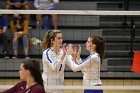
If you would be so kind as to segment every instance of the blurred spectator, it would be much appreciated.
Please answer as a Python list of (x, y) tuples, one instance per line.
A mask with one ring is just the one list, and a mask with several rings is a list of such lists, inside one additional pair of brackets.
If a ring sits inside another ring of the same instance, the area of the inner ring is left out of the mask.
[[(35, 7), (39, 10), (55, 10), (54, 4), (54, 0), (35, 0), (34, 3)], [(52, 28), (57, 29), (57, 15), (56, 14), (52, 14), (51, 17), (52, 24), (54, 27)], [(36, 16), (37, 24), (41, 24), (42, 25), (41, 21), (42, 22), (41, 14), (40, 16), (39, 14)]]
[(2, 92), (0, 92), (1, 93), (45, 93), (45, 91), (43, 87), (43, 82), (41, 74), (40, 66), (39, 61), (35, 60), (26, 60), (21, 63), (19, 72), (20, 78), (21, 81), (12, 87)]
[(2, 41), (3, 49), (3, 53), (5, 58), (9, 58), (8, 55), (8, 38), (6, 34), (8, 23), (7, 19), (2, 16), (2, 14), (0, 14), (0, 41)]
[(13, 44), (14, 54), (13, 58), (16, 58), (17, 57), (18, 49), (18, 40), (21, 38), (23, 42), (25, 57), (25, 58), (29, 58), (28, 52), (29, 48), (29, 43), (28, 38), (27, 34), (28, 36), (28, 21), (21, 15), (16, 14), (15, 13), (14, 18), (10, 23), (10, 28), (13, 34)]
[[(18, 9), (29, 10), (29, 8), (27, 0), (7, 0), (6, 9)], [(26, 20), (29, 20), (29, 15), (27, 15), (24, 17), (28, 19)]]

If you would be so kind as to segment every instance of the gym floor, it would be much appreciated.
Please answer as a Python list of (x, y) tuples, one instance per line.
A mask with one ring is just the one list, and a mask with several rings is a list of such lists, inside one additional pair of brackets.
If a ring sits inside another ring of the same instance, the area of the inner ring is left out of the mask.
[[(104, 85), (108, 86), (111, 85), (115, 86), (116, 85), (121, 85), (125, 86), (129, 85), (138, 86), (140, 85), (140, 80), (123, 80), (125, 79), (121, 80), (110, 80), (106, 79), (108, 80), (102, 80), (103, 84)], [(140, 93), (140, 90), (104, 90), (104, 93)], [(13, 85), (20, 81), (21, 80), (15, 79), (0, 79), (0, 85)], [(77, 79), (75, 80), (66, 79), (65, 81), (65, 85), (82, 85), (82, 80), (79, 79), (78, 81)], [(83, 90), (72, 90), (68, 89), (70, 90), (64, 90), (64, 93), (83, 93)], [(3, 91), (0, 87), (0, 92), (2, 92)]]

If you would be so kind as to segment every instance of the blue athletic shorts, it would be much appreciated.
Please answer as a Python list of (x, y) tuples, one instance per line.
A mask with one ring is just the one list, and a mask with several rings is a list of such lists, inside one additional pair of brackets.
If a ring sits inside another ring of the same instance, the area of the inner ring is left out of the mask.
[(84, 90), (84, 93), (103, 93), (103, 90)]

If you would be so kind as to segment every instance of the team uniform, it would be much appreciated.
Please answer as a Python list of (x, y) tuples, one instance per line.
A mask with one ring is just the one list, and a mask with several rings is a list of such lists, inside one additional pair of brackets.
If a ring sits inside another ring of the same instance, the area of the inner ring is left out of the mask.
[(27, 82), (25, 81), (23, 81), (17, 84), (13, 87), (3, 92), (0, 93), (45, 93), (45, 91), (43, 87), (37, 83), (26, 89)]
[[(75, 71), (82, 71), (83, 75), (83, 85), (86, 86), (98, 86), (102, 85), (102, 83), (100, 79), (100, 58), (98, 53), (94, 53), (92, 54), (83, 61), (81, 59), (81, 61), (79, 60), (77, 64), (73, 61), (73, 57), (71, 55), (67, 55), (68, 62), (70, 63), (71, 67), (72, 70)], [(84, 93), (103, 93), (103, 90), (85, 90)]]
[[(64, 80), (64, 73), (65, 63), (69, 63), (65, 61), (65, 58), (62, 63), (59, 62), (63, 60), (60, 59), (60, 56), (61, 56), (63, 52), (61, 48), (60, 51), (60, 55), (57, 55), (51, 48), (49, 48), (43, 52), (43, 72), (42, 76), (44, 83), (44, 88), (46, 88), (46, 86), (51, 85), (57, 85), (55, 86), (59, 85), (63, 85), (64, 83), (63, 84)], [(47, 93), (63, 93), (63, 90), (51, 90), (45, 89)]]

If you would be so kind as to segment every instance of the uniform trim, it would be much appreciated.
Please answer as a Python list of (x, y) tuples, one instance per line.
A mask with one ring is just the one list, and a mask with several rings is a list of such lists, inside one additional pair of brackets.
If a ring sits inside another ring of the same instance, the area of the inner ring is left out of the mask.
[(49, 47), (46, 52), (46, 56), (50, 63), (53, 63), (49, 57), (48, 53), (50, 49)]
[(80, 65), (92, 57), (93, 54), (96, 54), (94, 52), (92, 55), (88, 56), (85, 60), (77, 64), (78, 65)]
[(62, 65), (61, 63), (59, 71), (61, 71), (62, 67)]

